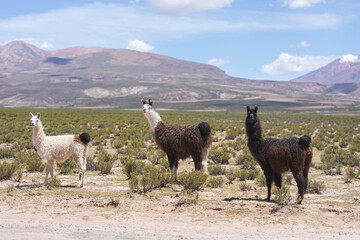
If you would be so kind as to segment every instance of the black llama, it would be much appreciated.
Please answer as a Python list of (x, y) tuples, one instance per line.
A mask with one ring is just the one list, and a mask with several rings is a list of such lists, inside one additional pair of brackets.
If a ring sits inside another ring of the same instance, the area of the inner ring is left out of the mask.
[(280, 139), (268, 138), (266, 139), (262, 137), (262, 132), (260, 120), (257, 114), (258, 107), (251, 109), (247, 105), (247, 115), (245, 123), (248, 140), (248, 146), (251, 153), (263, 170), (266, 180), (268, 192), (266, 200), (270, 201), (272, 181), (275, 181), (276, 186), (280, 189), (282, 179), (281, 174), (291, 169), (291, 171), (297, 184), (299, 196), (297, 201), (300, 205), (302, 201), (307, 188), (308, 178), (308, 174), (312, 158), (311, 138), (305, 135), (299, 138), (295, 137)]

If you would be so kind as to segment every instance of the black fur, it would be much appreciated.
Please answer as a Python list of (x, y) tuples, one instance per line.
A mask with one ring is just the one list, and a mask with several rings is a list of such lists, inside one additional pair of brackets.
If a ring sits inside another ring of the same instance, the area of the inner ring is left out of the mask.
[(301, 137), (300, 137), (299, 141), (299, 145), (303, 147), (304, 148), (308, 148), (310, 146), (311, 142), (311, 137), (306, 135), (305, 135)]
[(82, 133), (79, 137), (82, 143), (86, 145), (91, 141), (90, 135), (87, 133)]

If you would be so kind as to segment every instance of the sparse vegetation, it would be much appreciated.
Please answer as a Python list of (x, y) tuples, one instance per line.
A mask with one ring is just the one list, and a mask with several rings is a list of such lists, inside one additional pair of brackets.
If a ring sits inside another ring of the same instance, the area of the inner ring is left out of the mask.
[(183, 185), (185, 190), (197, 191), (201, 189), (205, 183), (207, 179), (208, 175), (205, 174), (199, 171), (192, 171), (190, 172), (186, 172), (180, 173), (179, 177), (178, 178), (179, 182)]
[(221, 188), (225, 182), (225, 180), (220, 176), (216, 177), (213, 177), (208, 180), (207, 185), (208, 187), (215, 188)]
[(14, 163), (13, 163), (4, 162), (0, 164), (0, 180), (6, 180), (10, 179), (16, 170), (17, 168), (16, 164)]
[(325, 186), (324, 181), (322, 181), (310, 180), (308, 184), (308, 189), (306, 190), (310, 193), (321, 194), (321, 192), (325, 190)]
[(48, 178), (46, 184), (44, 185), (48, 188), (47, 189), (51, 190), (50, 189), (56, 188), (61, 186), (61, 180), (56, 176), (52, 177), (54, 178)]

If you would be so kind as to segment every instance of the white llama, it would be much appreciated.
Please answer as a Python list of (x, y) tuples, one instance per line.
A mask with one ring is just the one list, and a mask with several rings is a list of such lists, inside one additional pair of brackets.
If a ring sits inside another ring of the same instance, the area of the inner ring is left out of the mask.
[(90, 135), (87, 133), (83, 133), (80, 135), (70, 135), (50, 136), (46, 136), (44, 132), (42, 124), (40, 120), (40, 113), (34, 115), (30, 112), (31, 119), (31, 123), (33, 127), (33, 131), (32, 136), (33, 146), (35, 150), (41, 158), (46, 160), (46, 174), (45, 181), (46, 183), (49, 173), (53, 178), (54, 165), (55, 161), (59, 162), (63, 162), (71, 156), (72, 156), (79, 170), (79, 182), (77, 187), (83, 187), (85, 171), (86, 171), (86, 159), (88, 147), (87, 145), (90, 141)]
[(191, 156), (193, 159), (196, 170), (200, 170), (204, 172), (207, 170), (208, 154), (212, 145), (211, 129), (208, 123), (202, 122), (197, 125), (179, 126), (169, 126), (165, 125), (157, 111), (153, 108), (151, 99), (146, 103), (145, 99), (142, 99), (144, 116), (146, 117), (149, 122), (151, 130), (157, 144), (167, 155), (171, 172), (175, 180), (177, 179), (177, 172), (179, 159), (185, 159)]

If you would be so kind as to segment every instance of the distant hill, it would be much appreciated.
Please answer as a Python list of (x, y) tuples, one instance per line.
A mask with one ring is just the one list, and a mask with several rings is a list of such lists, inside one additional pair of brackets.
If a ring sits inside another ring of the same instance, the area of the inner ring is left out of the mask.
[(316, 82), (325, 85), (337, 84), (342, 83), (360, 83), (360, 56), (356, 56), (349, 54), (335, 60), (329, 64), (314, 71), (302, 76), (292, 80), (292, 81), (297, 82)]
[[(141, 52), (123, 49), (111, 49), (96, 47), (75, 47), (53, 51), (45, 51), (25, 42), (15, 41), (0, 47), (0, 107), (43, 107), (106, 108), (140, 108), (140, 98), (152, 97), (158, 108), (201, 110), (218, 110), (243, 111), (246, 105), (259, 105), (265, 111), (335, 112), (354, 111), (360, 111), (359, 102), (360, 91), (352, 91), (353, 88), (359, 88), (358, 84), (352, 85), (341, 85), (349, 83), (337, 83), (337, 85), (326, 85), (322, 82), (311, 82), (303, 83), (297, 80), (285, 82), (251, 80), (231, 77), (215, 66), (181, 60), (157, 54)], [(351, 67), (358, 63), (352, 63)]]

